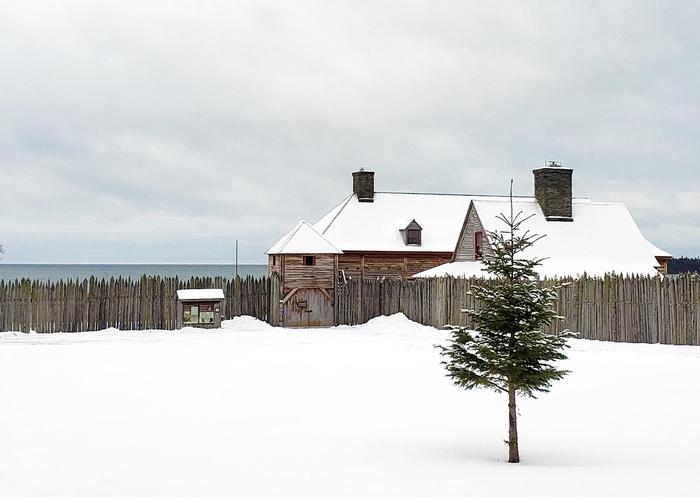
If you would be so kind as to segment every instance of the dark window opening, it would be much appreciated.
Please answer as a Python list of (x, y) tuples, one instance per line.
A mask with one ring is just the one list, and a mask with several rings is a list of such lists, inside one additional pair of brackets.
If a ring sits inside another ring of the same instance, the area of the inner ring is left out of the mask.
[(407, 229), (406, 245), (421, 245), (421, 230), (417, 229)]
[(304, 265), (307, 266), (314, 266), (316, 263), (316, 257), (314, 256), (304, 256)]
[(484, 235), (483, 231), (477, 231), (474, 235), (474, 259), (479, 260), (483, 259), (484, 251), (483, 241), (484, 239)]

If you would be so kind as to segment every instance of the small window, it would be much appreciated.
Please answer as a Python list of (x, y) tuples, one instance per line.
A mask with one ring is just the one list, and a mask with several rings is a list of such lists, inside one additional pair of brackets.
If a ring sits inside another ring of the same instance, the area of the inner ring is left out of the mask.
[(272, 265), (275, 266), (277, 265), (277, 257), (273, 255), (272, 260)]
[(307, 266), (314, 266), (316, 263), (316, 257), (314, 256), (304, 256), (303, 261), (304, 259), (304, 265)]
[(199, 324), (199, 306), (196, 304), (184, 304), (184, 309), (183, 324)]
[(476, 231), (474, 234), (474, 259), (479, 260), (483, 259), (484, 251), (484, 231)]
[(421, 238), (422, 228), (416, 221), (417, 220), (413, 219), (403, 228), (399, 230), (403, 239), (404, 245), (420, 246), (422, 242)]
[(408, 229), (407, 232), (407, 237), (406, 244), (409, 245), (421, 245), (421, 230), (419, 229)]
[(204, 324), (214, 324), (214, 304), (199, 304), (199, 323)]

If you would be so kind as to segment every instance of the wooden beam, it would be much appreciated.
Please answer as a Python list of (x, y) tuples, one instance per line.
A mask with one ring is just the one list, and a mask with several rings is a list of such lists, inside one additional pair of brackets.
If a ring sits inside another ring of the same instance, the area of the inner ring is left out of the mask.
[(280, 302), (281, 305), (285, 304), (299, 289), (300, 288), (295, 288), (291, 290)]

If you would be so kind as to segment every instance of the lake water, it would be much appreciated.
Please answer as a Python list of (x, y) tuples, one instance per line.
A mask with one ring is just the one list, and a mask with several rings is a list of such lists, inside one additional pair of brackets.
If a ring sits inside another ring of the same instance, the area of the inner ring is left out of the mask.
[[(10, 280), (26, 278), (34, 280), (52, 281), (72, 279), (89, 279), (92, 275), (99, 279), (115, 277), (122, 277), (136, 279), (144, 275), (167, 277), (177, 276), (181, 279), (188, 279), (192, 277), (212, 277), (221, 276), (229, 278), (234, 277), (236, 273), (235, 265), (198, 264), (194, 265), (178, 264), (6, 264), (0, 263), (0, 280)], [(238, 273), (240, 277), (251, 276), (259, 277), (267, 274), (267, 266), (263, 264), (238, 264)]]

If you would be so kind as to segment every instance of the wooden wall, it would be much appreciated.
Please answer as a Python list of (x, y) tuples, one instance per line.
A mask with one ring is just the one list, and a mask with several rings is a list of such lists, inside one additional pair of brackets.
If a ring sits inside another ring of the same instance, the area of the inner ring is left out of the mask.
[[(471, 261), (475, 260), (474, 253), (474, 248), (475, 232), (484, 230), (483, 226), (474, 208), (470, 207), (467, 215), (466, 220), (458, 241), (454, 256), (454, 261)], [(490, 255), (490, 248), (488, 245), (488, 238), (484, 235), (484, 256)]]
[(41, 333), (91, 331), (112, 327), (124, 330), (155, 329), (174, 329), (177, 325), (177, 290), (183, 288), (220, 288), (224, 291), (225, 299), (221, 307), (221, 319), (230, 319), (235, 316), (250, 315), (275, 325), (279, 322), (279, 303), (280, 295), (279, 280), (276, 276), (259, 278), (193, 278), (189, 280), (145, 276), (136, 280), (119, 278), (107, 280), (96, 279), (49, 282), (26, 280), (0, 281), (0, 331), (35, 331)]
[(280, 274), (281, 270), (281, 263), (282, 255), (268, 255), (268, 276), (274, 273)]
[(450, 261), (452, 253), (373, 253), (347, 252), (338, 256), (338, 270), (347, 278), (383, 278), (406, 279), (419, 272), (432, 268)]
[[(555, 289), (558, 296), (556, 310), (563, 319), (555, 321), (547, 331), (555, 333), (564, 329), (570, 329), (586, 339), (621, 342), (687, 345), (700, 345), (700, 276), (687, 274), (668, 278), (607, 276), (603, 278), (587, 278), (543, 281), (542, 285)], [(380, 315), (388, 315), (400, 312), (412, 320), (429, 326), (442, 327), (447, 324), (473, 326), (473, 320), (462, 309), (478, 309), (480, 304), (469, 291), (474, 284), (488, 284), (488, 280), (445, 278), (420, 278), (413, 280), (369, 280), (353, 279), (337, 287), (337, 324), (360, 324)]]
[[(43, 282), (26, 280), (0, 281), (0, 331), (30, 331), (45, 332), (97, 330), (112, 327), (123, 329), (173, 329), (176, 324), (176, 290), (180, 288), (222, 288), (226, 294), (221, 316), (227, 319), (240, 315), (251, 315), (275, 325), (279, 324), (281, 294), (278, 278), (195, 278), (188, 280), (144, 276), (137, 280), (125, 279)], [(555, 322), (549, 331), (555, 332), (568, 328), (579, 333), (580, 338), (610, 341), (700, 345), (700, 276), (688, 274), (664, 278), (654, 277), (609, 277), (542, 281), (543, 285), (555, 287), (558, 295), (557, 311), (565, 320)], [(478, 308), (479, 304), (469, 292), (473, 284), (483, 284), (485, 280), (448, 278), (410, 279), (349, 279), (336, 285), (336, 324), (358, 324), (380, 315), (401, 312), (414, 321), (437, 327), (447, 324), (471, 325), (469, 316), (460, 311), (466, 308)]]
[(281, 256), (281, 271), (282, 285), (284, 290), (296, 288), (316, 288), (333, 289), (335, 285), (336, 265), (336, 254), (307, 254), (315, 256), (316, 260), (314, 266), (308, 266), (304, 265), (304, 259), (305, 255), (296, 255), (286, 254)]

